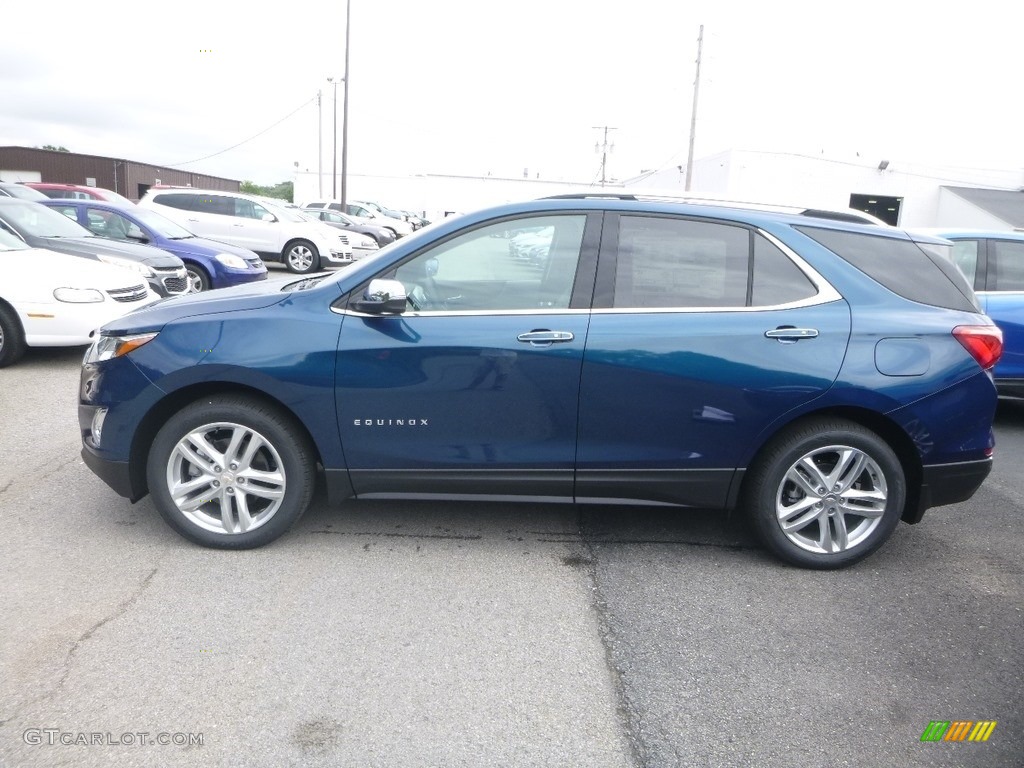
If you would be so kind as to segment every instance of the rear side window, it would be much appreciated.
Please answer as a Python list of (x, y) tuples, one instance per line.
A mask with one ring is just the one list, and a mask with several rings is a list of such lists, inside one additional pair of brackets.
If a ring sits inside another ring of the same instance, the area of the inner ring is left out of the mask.
[(796, 227), (801, 232), (833, 252), (893, 292), (909, 300), (934, 306), (970, 312), (980, 311), (972, 289), (963, 274), (952, 262), (928, 253), (912, 241), (860, 233), (805, 227)]
[(193, 206), (194, 195), (173, 193), (164, 193), (156, 195), (153, 199), (153, 202), (169, 207), (184, 210), (192, 210)]
[(193, 210), (204, 213), (231, 216), (235, 216), (235, 210), (234, 199), (215, 195), (208, 196), (195, 196), (193, 203)]
[(775, 306), (810, 298), (817, 294), (815, 286), (785, 254), (765, 238), (742, 226), (669, 217), (622, 216), (620, 220), (613, 303), (615, 308), (677, 308)]

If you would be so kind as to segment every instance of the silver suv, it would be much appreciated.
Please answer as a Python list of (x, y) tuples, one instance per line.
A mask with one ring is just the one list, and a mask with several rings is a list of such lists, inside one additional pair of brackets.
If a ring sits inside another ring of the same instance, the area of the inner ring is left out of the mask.
[(292, 272), (302, 274), (316, 271), (323, 266), (352, 264), (353, 258), (352, 249), (345, 234), (331, 230), (294, 212), (258, 197), (242, 193), (175, 187), (153, 187), (138, 204), (156, 210), (197, 235), (247, 248), (259, 254), (264, 260), (281, 262)]

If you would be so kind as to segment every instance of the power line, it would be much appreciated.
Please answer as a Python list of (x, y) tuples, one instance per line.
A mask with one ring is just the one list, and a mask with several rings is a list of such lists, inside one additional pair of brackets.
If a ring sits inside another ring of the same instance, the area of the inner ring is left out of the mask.
[(312, 98), (303, 102), (300, 106), (279, 120), (258, 133), (242, 141), (227, 148), (203, 157), (187, 161), (171, 164), (164, 164), (164, 167), (172, 168), (190, 164), (215, 157), (230, 151), (258, 138), (297, 113), (305, 107), (317, 101), (317, 97)]

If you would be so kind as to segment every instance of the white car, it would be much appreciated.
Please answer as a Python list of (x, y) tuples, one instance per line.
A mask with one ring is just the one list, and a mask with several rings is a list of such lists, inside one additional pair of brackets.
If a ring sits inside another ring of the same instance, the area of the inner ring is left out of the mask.
[(254, 251), (268, 262), (281, 262), (292, 272), (302, 274), (316, 271), (323, 266), (352, 264), (353, 258), (352, 249), (344, 236), (326, 230), (320, 225), (257, 196), (221, 190), (201, 190), (192, 188), (159, 186), (149, 189), (139, 203), (141, 207), (154, 209), (199, 236), (232, 244)]
[(159, 300), (159, 296), (147, 287), (145, 280), (132, 271), (84, 258), (31, 247), (0, 228), (0, 367), (10, 365), (22, 356), (26, 347), (89, 345), (91, 332), (105, 323)]
[(411, 224), (404, 220), (388, 217), (370, 207), (357, 202), (349, 202), (343, 209), (340, 202), (336, 200), (311, 201), (302, 207), (307, 208), (325, 209), (341, 211), (354, 218), (361, 223), (371, 224), (390, 230), (398, 238), (412, 234), (413, 228)]

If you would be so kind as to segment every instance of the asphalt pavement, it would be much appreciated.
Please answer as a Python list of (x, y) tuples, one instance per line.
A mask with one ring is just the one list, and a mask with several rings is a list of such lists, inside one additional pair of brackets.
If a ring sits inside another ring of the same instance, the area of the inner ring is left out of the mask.
[[(823, 766), (1024, 766), (1024, 568), (1022, 564), (1024, 405), (1000, 405), (995, 472), (971, 502), (930, 511), (919, 526), (901, 525), (881, 551), (849, 570), (821, 573), (786, 567), (755, 544), (740, 524), (710, 513), (635, 507), (481, 503), (357, 501), (329, 509), (321, 495), (296, 528), (269, 548), (223, 553), (194, 546), (170, 531), (147, 498), (133, 506), (105, 487), (81, 462), (75, 405), (80, 350), (36, 350), (0, 375), (0, 766)], [(931, 721), (996, 721), (986, 742), (921, 742)]]

